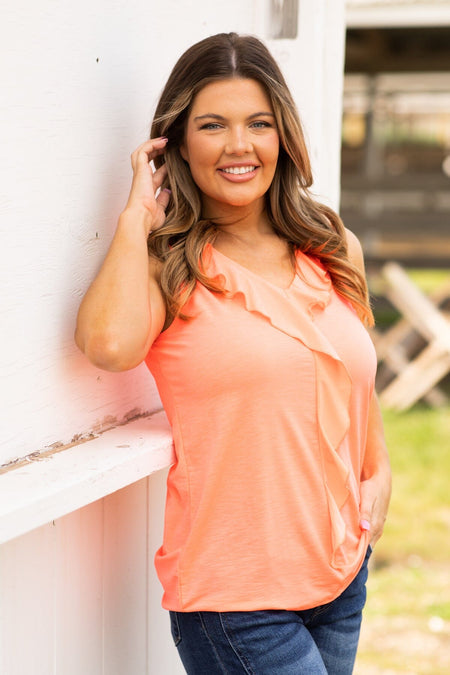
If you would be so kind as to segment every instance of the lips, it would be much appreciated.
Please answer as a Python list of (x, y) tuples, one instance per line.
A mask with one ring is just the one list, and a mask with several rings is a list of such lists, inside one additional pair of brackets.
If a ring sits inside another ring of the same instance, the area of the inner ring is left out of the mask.
[(256, 168), (257, 167), (253, 165), (249, 165), (247, 166), (238, 166), (226, 167), (219, 170), (223, 172), (225, 172), (224, 173), (236, 175), (240, 175), (253, 172)]
[(259, 168), (259, 165), (249, 164), (234, 164), (232, 165), (223, 166), (218, 168), (219, 175), (228, 182), (237, 183), (245, 183), (253, 180)]

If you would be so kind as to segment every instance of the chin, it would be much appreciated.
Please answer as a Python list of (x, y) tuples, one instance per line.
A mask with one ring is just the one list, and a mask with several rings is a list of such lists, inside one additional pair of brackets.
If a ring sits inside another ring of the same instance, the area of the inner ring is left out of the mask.
[(226, 198), (224, 198), (221, 202), (224, 206), (241, 207), (247, 207), (252, 205), (256, 208), (264, 199), (265, 195), (259, 195), (254, 196), (238, 195)]

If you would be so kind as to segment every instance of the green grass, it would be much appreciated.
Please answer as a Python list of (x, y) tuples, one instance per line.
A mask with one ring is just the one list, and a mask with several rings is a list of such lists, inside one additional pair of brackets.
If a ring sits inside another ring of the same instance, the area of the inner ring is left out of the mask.
[(408, 273), (412, 280), (426, 293), (428, 293), (446, 282), (450, 276), (450, 271), (447, 269), (412, 269), (408, 271)]
[(443, 675), (450, 671), (450, 406), (438, 409), (432, 409), (419, 405), (406, 412), (384, 411), (385, 432), (390, 451), (393, 475), (393, 495), (384, 534), (376, 547), (372, 559), (368, 585), (368, 600), (363, 623), (363, 628), (355, 675)]
[(424, 559), (430, 558), (434, 561), (450, 561), (450, 408), (430, 409), (424, 406), (418, 406), (404, 413), (384, 411), (385, 432), (391, 456), (393, 475), (393, 492), (389, 518), (383, 538), (379, 546), (379, 555), (391, 562), (401, 561), (411, 555), (417, 555)]

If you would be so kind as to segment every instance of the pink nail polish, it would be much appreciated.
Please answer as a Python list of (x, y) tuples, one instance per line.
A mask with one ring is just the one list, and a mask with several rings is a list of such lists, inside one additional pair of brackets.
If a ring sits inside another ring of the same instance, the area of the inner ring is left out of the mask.
[(364, 519), (363, 518), (360, 522), (360, 528), (365, 531), (370, 531), (371, 527), (371, 526), (370, 522)]

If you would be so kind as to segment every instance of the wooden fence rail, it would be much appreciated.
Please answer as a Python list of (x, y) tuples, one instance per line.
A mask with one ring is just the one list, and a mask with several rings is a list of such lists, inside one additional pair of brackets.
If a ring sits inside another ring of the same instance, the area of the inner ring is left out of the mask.
[(432, 405), (441, 405), (447, 401), (447, 396), (436, 386), (450, 371), (450, 321), (445, 313), (440, 307), (450, 296), (450, 278), (431, 296), (425, 295), (413, 282), (401, 266), (393, 262), (386, 263), (381, 271), (385, 295), (401, 315), (401, 319), (391, 328), (381, 335), (375, 333), (374, 340), (379, 363), (384, 365), (395, 376), (386, 385), (381, 384), (380, 400), (386, 407), (405, 410), (422, 398)]

